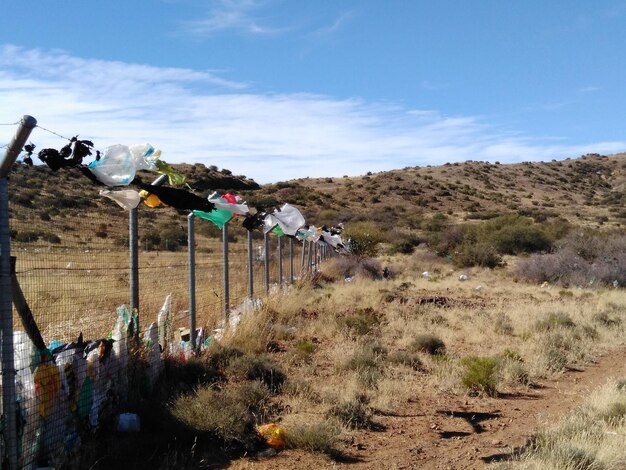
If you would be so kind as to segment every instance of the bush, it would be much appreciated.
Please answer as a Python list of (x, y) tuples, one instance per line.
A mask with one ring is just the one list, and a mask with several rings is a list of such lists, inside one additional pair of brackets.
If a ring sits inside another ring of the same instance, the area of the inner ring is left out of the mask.
[(297, 449), (302, 449), (311, 452), (320, 452), (334, 457), (339, 455), (340, 453), (337, 449), (341, 429), (334, 420), (326, 420), (321, 422), (312, 424), (303, 424), (291, 426), (286, 434), (286, 442), (288, 448)]
[(343, 240), (349, 240), (350, 250), (353, 255), (360, 258), (367, 257), (372, 257), (376, 255), (378, 250), (378, 244), (386, 240), (383, 229), (370, 222), (358, 222), (347, 226), (342, 235)]
[(280, 392), (286, 379), (286, 375), (278, 365), (268, 358), (264, 356), (252, 357), (254, 356), (244, 355), (232, 360), (228, 370), (235, 376), (249, 380), (262, 382), (272, 393), (276, 393)]
[(561, 312), (552, 312), (545, 318), (537, 321), (534, 326), (535, 330), (540, 331), (548, 331), (560, 328), (574, 328), (576, 325), (569, 315)]
[(498, 360), (490, 357), (479, 357), (472, 356), (461, 359), (461, 365), (464, 366), (465, 370), (461, 380), (464, 387), (472, 394), (485, 394), (491, 397), (497, 396), (496, 383), (496, 375), (498, 368)]
[(441, 355), (445, 354), (446, 348), (444, 342), (439, 338), (435, 336), (426, 334), (423, 334), (416, 336), (410, 345), (410, 349), (414, 351), (424, 352), (433, 355)]
[(223, 440), (225, 444), (241, 446), (247, 449), (252, 449), (257, 446), (259, 439), (256, 434), (254, 427), (257, 421), (263, 421), (263, 417), (267, 415), (270, 397), (268, 389), (262, 384), (258, 382), (243, 382), (225, 385), (220, 392), (210, 387), (199, 388), (195, 394), (182, 396), (175, 400), (170, 409), (172, 416), (192, 430), (207, 433), (216, 438)]
[(372, 419), (373, 413), (371, 409), (368, 405), (368, 398), (364, 395), (357, 395), (355, 398), (349, 401), (342, 402), (332, 407), (327, 414), (328, 417), (335, 417), (345, 425), (353, 429), (362, 429), (371, 428), (373, 425)]
[(393, 364), (397, 364), (409, 367), (414, 370), (419, 371), (423, 369), (423, 364), (419, 356), (414, 353), (403, 351), (398, 351), (393, 353), (388, 356), (388, 362)]
[(344, 331), (350, 336), (354, 337), (367, 335), (373, 331), (378, 329), (382, 321), (381, 314), (370, 307), (365, 308), (360, 308), (343, 316), (337, 317), (337, 322), (340, 329)]
[(549, 254), (539, 255), (534, 255), (527, 259), (519, 262), (517, 266), (517, 274), (528, 280), (540, 283), (545, 281), (567, 287), (571, 285), (586, 286), (626, 286), (626, 235), (619, 233), (592, 234), (579, 232), (570, 234), (557, 246), (557, 251)]

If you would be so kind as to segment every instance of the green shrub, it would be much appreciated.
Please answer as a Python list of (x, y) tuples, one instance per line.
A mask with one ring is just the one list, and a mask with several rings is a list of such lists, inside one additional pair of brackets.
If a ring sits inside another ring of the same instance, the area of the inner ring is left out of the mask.
[(495, 268), (502, 265), (503, 261), (501, 256), (494, 246), (484, 243), (474, 244), (468, 243), (463, 245), (460, 252), (453, 258), (455, 266), (462, 267), (470, 267), (477, 266), (489, 268)]
[(470, 393), (479, 394), (485, 394), (492, 397), (497, 396), (496, 381), (496, 376), (498, 368), (498, 360), (491, 357), (479, 357), (472, 356), (461, 359), (461, 364), (465, 369), (464, 373), (461, 380), (463, 385)]
[(347, 226), (342, 235), (343, 240), (350, 239), (350, 245), (351, 253), (358, 257), (372, 257), (376, 255), (378, 251), (378, 245), (386, 240), (383, 229), (371, 222), (356, 222)]

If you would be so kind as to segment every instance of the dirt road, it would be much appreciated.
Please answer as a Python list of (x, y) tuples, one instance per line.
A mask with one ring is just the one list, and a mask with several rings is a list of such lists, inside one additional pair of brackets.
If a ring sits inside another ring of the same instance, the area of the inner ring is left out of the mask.
[(488, 463), (505, 458), (523, 445), (534, 430), (541, 426), (556, 422), (565, 413), (585, 399), (593, 389), (603, 384), (611, 377), (626, 378), (626, 346), (603, 354), (595, 363), (580, 369), (564, 372), (554, 379), (541, 382), (526, 392), (495, 398), (484, 398), (435, 394), (426, 387), (416, 391), (416, 398), (397, 414), (375, 416), (380, 429), (360, 432), (352, 443), (346, 460), (337, 462), (324, 456), (289, 450), (270, 458), (242, 459), (231, 463), (230, 469), (302, 469), (343, 467), (358, 469), (481, 469), (487, 467)]

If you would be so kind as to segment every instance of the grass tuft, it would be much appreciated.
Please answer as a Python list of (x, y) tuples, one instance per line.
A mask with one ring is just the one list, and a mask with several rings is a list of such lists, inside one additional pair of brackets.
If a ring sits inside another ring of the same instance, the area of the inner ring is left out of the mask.
[(444, 355), (446, 350), (445, 343), (439, 338), (435, 336), (426, 334), (420, 334), (414, 338), (410, 345), (410, 349), (414, 351), (424, 352), (433, 355)]
[(496, 358), (488, 357), (482, 357), (470, 356), (461, 359), (461, 364), (465, 369), (464, 373), (461, 379), (463, 386), (472, 394), (484, 394), (491, 397), (497, 396), (496, 381), (496, 376), (498, 369), (499, 362)]

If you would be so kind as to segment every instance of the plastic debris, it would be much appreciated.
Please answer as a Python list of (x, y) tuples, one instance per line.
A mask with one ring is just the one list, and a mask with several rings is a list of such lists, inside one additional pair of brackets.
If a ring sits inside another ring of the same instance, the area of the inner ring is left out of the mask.
[(157, 322), (159, 337), (159, 342), (164, 351), (165, 350), (170, 337), (171, 329), (171, 294), (168, 294), (165, 299), (164, 303), (159, 312), (157, 318)]
[(117, 432), (139, 432), (141, 428), (140, 418), (137, 414), (133, 413), (123, 413), (119, 415), (118, 419)]
[(227, 223), (232, 219), (233, 215), (230, 211), (217, 207), (209, 212), (194, 210), (193, 214), (198, 217), (213, 222), (220, 230)]
[(459, 276), (459, 281), (467, 281), (469, 278), (470, 277), (466, 274), (462, 274), (460, 275)]
[(286, 429), (274, 423), (270, 423), (258, 426), (257, 427), (257, 431), (261, 437), (265, 439), (267, 445), (274, 449), (281, 449), (285, 447), (286, 443)]
[[(173, 186), (182, 186), (185, 182), (185, 176), (171, 167), (169, 164), (159, 159), (157, 159), (154, 161), (157, 168), (155, 172), (168, 176), (169, 184)], [(157, 151), (155, 155), (160, 156), (160, 151)]]
[(121, 207), (126, 210), (130, 210), (136, 208), (141, 200), (141, 198), (138, 192), (134, 190), (127, 189), (127, 190), (114, 191), (108, 190), (101, 190), (99, 193), (100, 195), (108, 198), (114, 201)]
[(88, 168), (100, 182), (108, 186), (125, 186), (131, 183), (135, 176), (136, 170), (134, 159), (128, 146), (118, 144), (107, 148), (102, 158), (91, 163)]
[(244, 203), (240, 203), (234, 195), (227, 193), (221, 196), (216, 192), (212, 193), (207, 199), (212, 203), (218, 208), (226, 210), (234, 214), (240, 215), (244, 215), (244, 216), (249, 214), (249, 207)]

